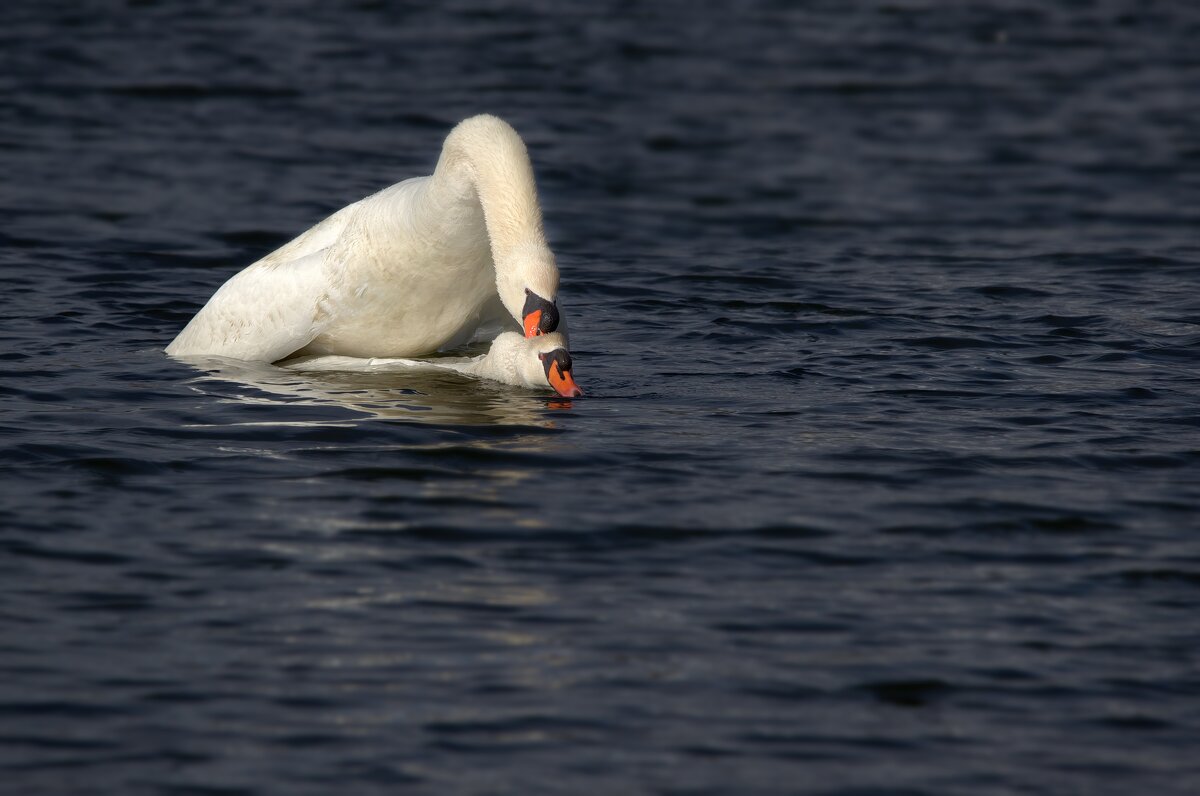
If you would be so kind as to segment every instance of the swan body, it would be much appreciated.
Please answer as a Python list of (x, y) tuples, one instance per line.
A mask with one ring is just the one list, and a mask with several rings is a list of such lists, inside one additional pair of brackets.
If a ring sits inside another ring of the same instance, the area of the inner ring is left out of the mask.
[(420, 355), (467, 342), (481, 326), (511, 317), (524, 326), (528, 337), (560, 330), (557, 308), (558, 269), (545, 237), (531, 164), (524, 143), (507, 122), (484, 114), (462, 121), (447, 137), (433, 175), (406, 180), (341, 209), (280, 248), (228, 279), (165, 350), (170, 356), (211, 355), (270, 362), (300, 355), (338, 355), (354, 357), (404, 357)]
[(513, 331), (506, 331), (497, 336), (486, 354), (472, 358), (447, 358), (431, 360), (419, 360), (404, 358), (364, 358), (335, 355), (304, 356), (282, 364), (287, 368), (302, 371), (394, 372), (410, 369), (439, 369), (535, 389), (551, 389), (565, 397), (578, 397), (583, 393), (575, 384), (572, 374), (572, 365), (565, 338), (559, 333), (551, 333), (528, 339)]

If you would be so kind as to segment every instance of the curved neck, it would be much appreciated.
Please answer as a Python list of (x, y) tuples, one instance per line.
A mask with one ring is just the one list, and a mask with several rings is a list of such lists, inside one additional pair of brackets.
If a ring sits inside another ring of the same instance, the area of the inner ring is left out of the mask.
[(434, 194), (451, 201), (477, 201), (482, 209), (496, 274), (498, 293), (506, 308), (519, 322), (527, 288), (552, 302), (557, 294), (558, 274), (553, 256), (546, 241), (532, 168), (524, 143), (512, 127), (494, 116), (477, 116), (460, 123), (447, 137), (431, 183)]
[(520, 384), (518, 358), (520, 349), (524, 340), (521, 336), (513, 332), (505, 332), (495, 338), (488, 352), (462, 367), (463, 371), (494, 380), (512, 384)]

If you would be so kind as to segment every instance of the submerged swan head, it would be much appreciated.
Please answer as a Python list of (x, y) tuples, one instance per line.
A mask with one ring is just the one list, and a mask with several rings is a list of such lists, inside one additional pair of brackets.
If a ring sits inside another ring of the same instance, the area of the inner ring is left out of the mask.
[(517, 332), (504, 332), (495, 339), (480, 368), (480, 375), (489, 376), (501, 381), (518, 382), (530, 388), (551, 388), (559, 395), (565, 397), (579, 397), (584, 394), (574, 381), (572, 373), (572, 360), (562, 335), (558, 333), (547, 333), (527, 339)]

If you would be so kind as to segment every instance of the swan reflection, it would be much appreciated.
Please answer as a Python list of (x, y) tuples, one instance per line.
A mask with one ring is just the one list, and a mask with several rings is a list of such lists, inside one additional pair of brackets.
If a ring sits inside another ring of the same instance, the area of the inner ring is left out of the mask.
[[(175, 358), (205, 372), (190, 382), (191, 389), (224, 401), (251, 404), (282, 404), (290, 406), (341, 407), (370, 417), (446, 425), (519, 425), (549, 428), (555, 424), (546, 411), (571, 408), (570, 399), (548, 399), (531, 390), (474, 378), (445, 369), (417, 367), (384, 371), (348, 370), (307, 371), (302, 362), (290, 367), (214, 356), (190, 356)], [(259, 423), (270, 425), (340, 425), (347, 421), (335, 418), (301, 419), (291, 416)]]

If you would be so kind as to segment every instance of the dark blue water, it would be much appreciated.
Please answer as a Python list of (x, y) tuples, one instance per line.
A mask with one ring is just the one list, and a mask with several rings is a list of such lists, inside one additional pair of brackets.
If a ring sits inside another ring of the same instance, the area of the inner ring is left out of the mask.
[[(432, 3), (7, 3), (0, 12), (0, 779), (11, 793), (312, 794), (346, 793), (515, 794), (1188, 794), (1200, 781), (1200, 65), (1200, 5), (1168, 2), (534, 3)], [(202, 373), (160, 352), (226, 276), (350, 201), (431, 167), (454, 122), (485, 110), (508, 118), (528, 140), (561, 273), (578, 379), (589, 395), (571, 403), (446, 375), (300, 375), (257, 364)]]

